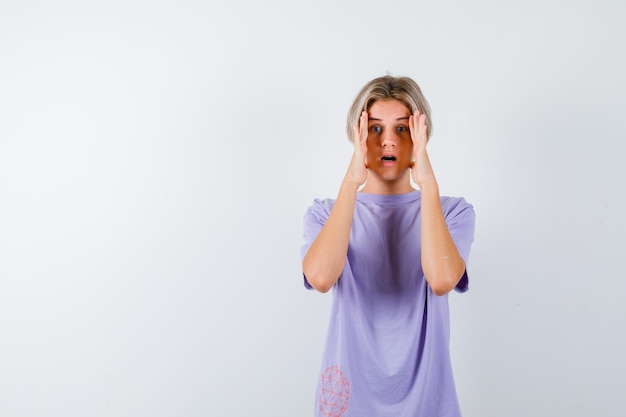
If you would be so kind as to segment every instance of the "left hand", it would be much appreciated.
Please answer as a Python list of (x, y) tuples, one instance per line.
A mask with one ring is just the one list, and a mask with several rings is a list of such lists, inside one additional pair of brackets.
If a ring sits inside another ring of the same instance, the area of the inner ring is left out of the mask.
[(424, 185), (432, 184), (437, 185), (434, 173), (427, 153), (426, 146), (428, 142), (428, 138), (426, 122), (426, 116), (417, 110), (409, 118), (409, 126), (411, 138), (413, 143), (413, 147), (411, 169), (411, 174), (414, 181), (421, 190)]

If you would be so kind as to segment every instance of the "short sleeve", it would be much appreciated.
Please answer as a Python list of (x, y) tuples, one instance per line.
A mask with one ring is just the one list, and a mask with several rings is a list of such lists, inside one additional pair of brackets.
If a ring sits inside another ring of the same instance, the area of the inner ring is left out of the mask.
[(475, 221), (475, 214), (473, 206), (463, 198), (457, 198), (443, 197), (442, 202), (445, 220), (453, 240), (462, 259), (463, 259), (466, 266), (463, 276), (455, 288), (456, 291), (462, 293), (467, 291), (469, 286), (469, 280), (467, 270), (468, 261), (472, 243), (474, 239)]
[[(326, 222), (333, 205), (334, 205), (334, 200), (325, 200), (315, 199), (312, 204), (307, 210), (304, 216), (304, 220), (303, 233), (304, 243), (301, 249), (301, 260), (303, 260), (308, 250)], [(307, 280), (307, 279), (303, 272), (304, 286), (308, 289), (314, 289)]]

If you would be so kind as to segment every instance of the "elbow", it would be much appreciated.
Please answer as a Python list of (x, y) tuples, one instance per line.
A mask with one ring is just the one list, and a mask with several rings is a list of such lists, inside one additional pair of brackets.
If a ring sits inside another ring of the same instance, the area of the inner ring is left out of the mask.
[(450, 268), (437, 268), (439, 269), (428, 268), (424, 271), (425, 277), (431, 289), (436, 296), (442, 296), (447, 294), (455, 288), (463, 276), (465, 271), (465, 264), (461, 261), (456, 267)]
[(339, 278), (343, 269), (343, 264), (339, 265), (334, 265), (329, 262), (317, 262), (306, 255), (302, 263), (302, 270), (305, 277), (309, 284), (316, 290), (322, 293), (327, 293), (335, 284)]
[(430, 278), (427, 278), (427, 280), (431, 289), (436, 296), (443, 296), (451, 292), (455, 288), (459, 281), (461, 277), (455, 279), (454, 276), (448, 275), (438, 275), (440, 276), (435, 275)]
[(304, 271), (304, 275), (308, 283), (316, 290), (321, 293), (327, 293), (331, 289), (334, 284), (331, 280), (322, 278), (315, 274), (308, 274)]
[(332, 287), (332, 285), (329, 285), (325, 283), (317, 283), (316, 285), (312, 284), (311, 284), (318, 292), (323, 293), (327, 293)]
[(322, 271), (318, 271), (303, 264), (303, 273), (305, 278), (310, 285), (312, 287), (319, 292), (323, 293), (327, 293), (331, 289), (338, 278), (332, 279), (331, 275)]
[(431, 288), (433, 292), (436, 296), (443, 296), (451, 292), (454, 287), (451, 287), (447, 285), (437, 284), (439, 285), (431, 285)]

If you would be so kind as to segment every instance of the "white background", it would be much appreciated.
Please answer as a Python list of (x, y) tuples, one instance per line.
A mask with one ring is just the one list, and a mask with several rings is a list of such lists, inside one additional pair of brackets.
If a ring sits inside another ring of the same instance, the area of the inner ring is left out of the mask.
[(356, 93), (370, 79), (387, 73), (414, 77), (433, 107), (434, 133), (429, 149), (443, 195), (465, 196), (477, 209), (477, 229), (470, 264), (470, 293), (451, 295), (453, 363), (464, 416), (622, 416), (626, 409), (623, 377), (626, 371), (624, 243), (624, 160), (626, 76), (626, 6), (620, 1), (324, 1), (71, 1), (39, 2), (1, 0), (0, 7), (0, 416), (311, 416), (331, 297), (303, 289), (299, 256), (303, 213), (315, 197), (334, 197), (352, 152), (344, 130), (345, 115)]

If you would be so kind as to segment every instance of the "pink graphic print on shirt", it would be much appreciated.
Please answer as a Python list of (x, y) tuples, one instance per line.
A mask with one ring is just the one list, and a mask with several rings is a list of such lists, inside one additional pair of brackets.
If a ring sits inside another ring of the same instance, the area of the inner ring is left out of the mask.
[(321, 388), (319, 396), (319, 407), (324, 417), (341, 417), (348, 407), (349, 393), (349, 384), (338, 366), (333, 366), (326, 369), (321, 376)]

